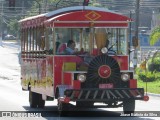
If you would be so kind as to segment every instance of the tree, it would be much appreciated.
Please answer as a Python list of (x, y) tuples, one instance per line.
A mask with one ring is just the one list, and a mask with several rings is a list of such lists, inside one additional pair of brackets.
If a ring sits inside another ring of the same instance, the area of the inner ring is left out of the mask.
[(158, 42), (160, 38), (160, 26), (156, 27), (152, 30), (152, 32), (150, 36), (150, 45), (152, 45), (152, 46)]
[(17, 19), (13, 19), (11, 20), (10, 20), (9, 24), (6, 26), (9, 28), (8, 33), (10, 33), (17, 36), (19, 32), (19, 26), (17, 21), (19, 21)]

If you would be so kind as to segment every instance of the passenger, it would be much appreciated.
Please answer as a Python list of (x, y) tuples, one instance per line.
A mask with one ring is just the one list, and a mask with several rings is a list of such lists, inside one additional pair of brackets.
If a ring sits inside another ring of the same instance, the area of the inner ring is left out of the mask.
[(67, 42), (67, 46), (63, 53), (69, 55), (80, 55), (88, 53), (87, 52), (86, 53), (82, 47), (80, 51), (77, 51), (79, 50), (75, 48), (76, 46), (76, 44), (74, 40), (70, 40)]
[(64, 52), (66, 54), (73, 55), (71, 54), (76, 54), (77, 52), (75, 48), (76, 45), (74, 40), (69, 40), (67, 43), (67, 47)]
[(57, 41), (56, 44), (56, 52), (57, 52), (60, 45), (60, 42)]

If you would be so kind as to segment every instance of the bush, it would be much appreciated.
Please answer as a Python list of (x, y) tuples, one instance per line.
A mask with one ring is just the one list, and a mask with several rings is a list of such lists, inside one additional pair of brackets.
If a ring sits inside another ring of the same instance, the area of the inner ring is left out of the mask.
[(158, 72), (154, 74), (156, 75), (155, 76), (156, 80), (160, 81), (160, 73)]
[(154, 73), (147, 71), (146, 72), (145, 71), (137, 73), (138, 77), (138, 79), (143, 81), (144, 82), (149, 82), (158, 81), (159, 80), (160, 82), (160, 76), (159, 72), (152, 72)]
[(152, 58), (149, 59), (147, 63), (147, 70), (152, 72), (155, 71), (160, 72), (160, 57), (155, 57), (152, 61)]
[(155, 76), (156, 75), (151, 73), (151, 72), (142, 72), (138, 74), (139, 79), (143, 81), (144, 82), (151, 82), (156, 80)]
[(146, 64), (146, 70), (144, 70), (142, 66), (143, 62), (142, 62), (140, 66), (141, 66), (140, 68), (136, 68), (135, 74), (136, 73), (137, 75), (139, 80), (143, 81), (144, 82), (160, 81), (160, 57), (158, 54), (158, 56), (153, 59), (155, 60), (152, 60), (152, 58), (149, 59)]
[(141, 72), (143, 72), (143, 70), (141, 68), (137, 67), (135, 71), (135, 72), (137, 75)]

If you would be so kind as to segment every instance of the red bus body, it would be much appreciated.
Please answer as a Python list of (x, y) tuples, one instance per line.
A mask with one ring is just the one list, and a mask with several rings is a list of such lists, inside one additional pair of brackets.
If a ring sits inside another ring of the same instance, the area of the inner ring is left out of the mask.
[[(47, 54), (48, 51), (46, 49), (38, 50), (38, 46), (34, 48), (34, 43), (29, 40), (25, 38), (26, 31), (33, 29), (38, 29), (43, 28), (43, 32), (47, 33), (45, 28), (68, 28), (77, 28), (81, 27), (86, 28), (90, 28), (94, 27), (97, 28), (101, 27), (114, 28), (128, 28), (128, 24), (132, 20), (127, 17), (105, 9), (93, 7), (86, 6), (76, 7), (65, 8), (44, 14), (24, 19), (20, 21), (22, 34), (21, 41), (22, 39), (22, 61), (21, 70), (22, 88), (30, 91), (33, 98), (33, 93), (36, 94), (41, 95), (42, 98), (38, 98), (42, 101), (49, 98), (58, 99), (59, 105), (63, 105), (63, 103), (69, 103), (70, 101), (74, 101), (78, 104), (84, 102), (84, 103), (93, 102), (103, 102), (112, 105), (108, 103), (115, 103), (118, 101), (122, 101), (124, 106), (128, 106), (128, 107), (124, 107), (124, 111), (134, 111), (135, 104), (135, 100), (144, 100), (144, 88), (137, 88), (137, 81), (138, 80), (134, 79), (133, 72), (129, 70), (129, 54), (121, 55), (109, 55), (108, 58), (117, 61), (120, 69), (120, 75), (127, 73), (131, 78), (126, 82), (120, 82), (122, 87), (116, 84), (112, 83), (99, 83), (98, 87), (90, 87), (78, 80), (78, 76), (81, 74), (87, 76), (89, 69), (78, 70), (78, 65), (82, 63), (83, 59), (79, 56), (75, 55), (56, 55), (53, 48), (53, 54), (51, 55)], [(110, 65), (104, 65), (104, 68), (98, 68), (98, 75), (103, 77), (107, 79), (109, 73), (107, 74), (105, 69)], [(105, 57), (100, 53), (93, 50), (89, 52), (94, 58), (100, 59)], [(43, 104), (34, 103), (34, 98), (30, 102), (31, 107), (35, 107), (36, 105), (41, 106)], [(132, 104), (131, 109), (126, 109), (129, 107), (129, 102)], [(38, 32), (34, 32), (37, 34), (31, 33), (33, 36), (38, 34)], [(36, 40), (37, 44), (39, 39)], [(29, 46), (30, 42), (32, 44)]]

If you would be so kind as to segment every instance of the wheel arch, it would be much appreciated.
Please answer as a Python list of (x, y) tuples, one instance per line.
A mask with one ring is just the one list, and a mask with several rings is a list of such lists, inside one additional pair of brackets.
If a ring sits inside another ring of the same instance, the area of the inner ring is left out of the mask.
[(57, 100), (58, 96), (63, 97), (64, 97), (64, 91), (67, 89), (72, 89), (74, 88), (70, 85), (58, 85), (56, 86), (55, 97)]

